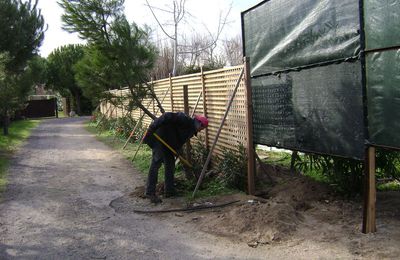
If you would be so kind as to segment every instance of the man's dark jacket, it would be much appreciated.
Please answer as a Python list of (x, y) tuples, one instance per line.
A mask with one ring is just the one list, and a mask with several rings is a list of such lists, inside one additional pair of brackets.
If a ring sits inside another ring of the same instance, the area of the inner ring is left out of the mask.
[(192, 137), (197, 133), (194, 119), (181, 112), (174, 113), (172, 112), (167, 112), (155, 120), (153, 122), (148, 128), (149, 134), (145, 137), (144, 142), (152, 148), (156, 142), (160, 142), (151, 134), (154, 132), (158, 134), (166, 143), (176, 150), (178, 150)]

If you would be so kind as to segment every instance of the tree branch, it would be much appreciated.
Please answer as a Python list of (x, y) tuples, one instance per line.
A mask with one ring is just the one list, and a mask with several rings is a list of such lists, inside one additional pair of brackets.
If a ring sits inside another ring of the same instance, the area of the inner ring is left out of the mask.
[(149, 4), (148, 0), (146, 0), (147, 5), (149, 8), (158, 25), (159, 25), (161, 29), (167, 37), (168, 37), (173, 40), (177, 40), (176, 39), (177, 36), (175, 34), (175, 37), (170, 36), (165, 30), (161, 23), (160, 22), (155, 14), (153, 9), (151, 5)]

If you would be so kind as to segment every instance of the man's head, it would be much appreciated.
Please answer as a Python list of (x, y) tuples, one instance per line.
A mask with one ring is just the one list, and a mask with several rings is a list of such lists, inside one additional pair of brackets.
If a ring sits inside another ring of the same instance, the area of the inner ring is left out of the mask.
[(195, 115), (194, 117), (197, 131), (199, 132), (199, 131), (203, 130), (203, 129), (208, 127), (208, 119), (205, 117), (201, 115)]

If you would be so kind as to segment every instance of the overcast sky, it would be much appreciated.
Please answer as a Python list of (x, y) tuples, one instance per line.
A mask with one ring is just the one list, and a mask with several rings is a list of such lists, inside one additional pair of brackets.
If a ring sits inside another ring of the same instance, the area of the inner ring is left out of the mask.
[[(232, 8), (228, 19), (230, 23), (226, 26), (223, 37), (227, 37), (236, 35), (241, 33), (240, 17), (240, 13), (260, 2), (262, 0), (187, 0), (187, 10), (190, 14), (189, 18), (191, 22), (190, 29), (186, 28), (184, 33), (188, 34), (191, 31), (203, 31), (207, 28), (214, 33), (216, 29), (220, 12), (226, 12), (232, 3)], [(40, 50), (41, 56), (46, 57), (53, 49), (67, 44), (82, 43), (76, 34), (71, 34), (62, 30), (61, 16), (64, 10), (59, 7), (56, 0), (39, 0), (38, 8), (40, 8), (44, 17), (46, 24), (48, 24), (48, 29), (45, 34), (45, 38)], [(125, 0), (125, 13), (129, 21), (133, 21), (139, 25), (148, 24), (156, 29), (156, 23), (148, 7), (145, 6), (145, 0)], [(148, 0), (151, 5), (164, 9), (168, 7), (172, 0)], [(158, 11), (161, 20), (166, 21), (168, 17), (165, 13)], [(160, 32), (158, 35), (162, 35)]]

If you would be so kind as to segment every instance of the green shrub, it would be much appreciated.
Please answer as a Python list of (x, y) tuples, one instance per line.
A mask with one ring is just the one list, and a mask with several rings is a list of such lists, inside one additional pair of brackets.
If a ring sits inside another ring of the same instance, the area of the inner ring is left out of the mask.
[[(363, 193), (362, 192), (363, 185), (362, 184), (364, 173), (364, 166), (362, 161), (326, 155), (304, 154), (306, 155), (296, 158), (295, 168), (303, 172), (307, 175), (311, 172), (314, 176), (316, 172), (323, 176), (319, 179), (322, 179), (333, 185), (339, 193), (350, 196)], [(391, 178), (399, 180), (400, 174), (400, 153), (381, 149), (378, 149), (376, 155), (376, 170), (378, 178)]]
[(196, 180), (198, 179), (200, 175), (207, 158), (209, 151), (202, 140), (198, 140), (192, 147), (191, 153), (192, 159), (192, 163), (193, 167), (192, 170), (193, 176)]
[(383, 178), (394, 179), (398, 181), (400, 181), (400, 152), (391, 151), (383, 149), (377, 149), (376, 154), (376, 167), (377, 177), (379, 178)]
[(244, 191), (246, 190), (247, 180), (247, 156), (245, 148), (243, 145), (239, 145), (236, 151), (227, 149), (223, 154), (221, 158), (219, 158), (216, 168), (219, 174), (218, 178), (221, 183), (227, 187), (237, 189)]
[[(113, 135), (119, 138), (126, 140), (129, 136), (132, 130), (135, 128), (137, 121), (128, 116), (116, 118), (103, 118), (103, 115), (100, 113), (95, 113), (92, 117), (90, 122), (92, 126), (97, 126), (98, 129), (102, 131), (109, 131)], [(134, 134), (129, 142), (134, 142), (140, 138), (145, 129), (141, 122), (136, 129)]]
[[(119, 118), (114, 122), (114, 123), (112, 131), (113, 131), (115, 136), (122, 138), (126, 140), (129, 136), (131, 132), (135, 127), (137, 123), (137, 120), (135, 120), (127, 116)], [(137, 140), (141, 137), (141, 134), (144, 130), (141, 122), (136, 129), (134, 134), (131, 139), (131, 143)]]

